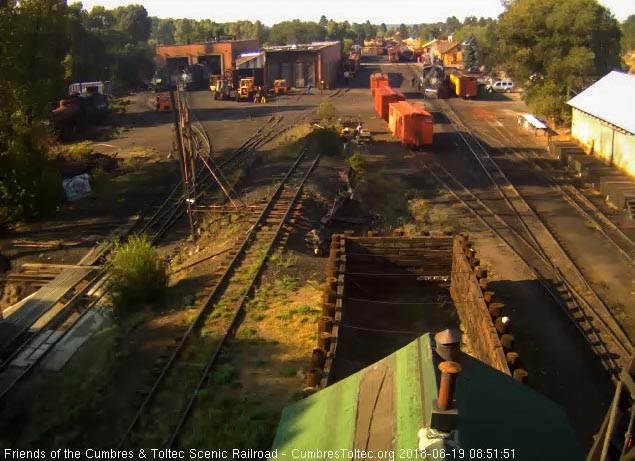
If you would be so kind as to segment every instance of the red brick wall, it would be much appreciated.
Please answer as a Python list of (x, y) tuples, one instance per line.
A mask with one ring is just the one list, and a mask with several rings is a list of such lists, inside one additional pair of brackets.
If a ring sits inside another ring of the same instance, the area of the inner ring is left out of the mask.
[(243, 52), (254, 51), (258, 51), (259, 47), (259, 43), (257, 39), (252, 39), (248, 40), (244, 40), (224, 42), (213, 42), (192, 44), (156, 46), (156, 62), (158, 67), (165, 67), (167, 58), (178, 57), (187, 57), (189, 64), (196, 64), (196, 57), (206, 55), (222, 55), (222, 61), (223, 69), (227, 69), (231, 67), (236, 58)]

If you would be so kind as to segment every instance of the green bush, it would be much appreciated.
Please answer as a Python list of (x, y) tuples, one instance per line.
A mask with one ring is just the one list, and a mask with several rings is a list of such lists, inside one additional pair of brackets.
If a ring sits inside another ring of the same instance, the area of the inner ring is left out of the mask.
[(329, 100), (325, 100), (321, 102), (316, 111), (317, 117), (319, 118), (323, 125), (327, 125), (327, 126), (335, 124), (338, 118), (339, 114), (337, 110), (333, 104)]
[(109, 205), (114, 204), (114, 190), (111, 176), (103, 168), (99, 167), (92, 171), (91, 175), (92, 177), (92, 181), (93, 191), (96, 197)]
[(348, 163), (351, 170), (351, 180), (354, 185), (364, 181), (366, 176), (366, 163), (359, 152), (355, 152), (348, 160)]
[(311, 149), (324, 155), (338, 155), (342, 153), (343, 149), (343, 144), (337, 129), (333, 127), (328, 127), (330, 128), (317, 129), (311, 133), (309, 140), (310, 142)]
[(88, 146), (90, 146), (90, 142), (83, 142), (72, 145), (69, 150), (69, 155), (70, 159), (78, 161), (89, 159), (92, 153), (92, 149)]
[(108, 283), (109, 293), (115, 315), (120, 316), (143, 309), (145, 305), (151, 303), (155, 305), (164, 298), (167, 282), (167, 263), (159, 258), (149, 239), (145, 236), (133, 236), (126, 243), (117, 242), (108, 260), (109, 279)]

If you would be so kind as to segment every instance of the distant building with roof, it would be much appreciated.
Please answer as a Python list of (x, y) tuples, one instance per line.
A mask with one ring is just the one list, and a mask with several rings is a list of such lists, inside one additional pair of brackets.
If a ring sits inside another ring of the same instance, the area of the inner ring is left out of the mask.
[(177, 72), (197, 64), (201, 64), (209, 75), (219, 75), (235, 66), (235, 61), (242, 53), (258, 51), (260, 46), (258, 39), (249, 39), (239, 40), (232, 38), (226, 39), (220, 38), (216, 40), (199, 43), (167, 45), (156, 46), (155, 60), (159, 68), (166, 68), (172, 72)]
[[(472, 459), (561, 460), (573, 461), (583, 459), (576, 442), (574, 432), (560, 407), (523, 384), (458, 350), (436, 349), (434, 341), (428, 333), (374, 364), (289, 406), (283, 411), (273, 445), (278, 459), (363, 459), (363, 454), (393, 453), (394, 459)], [(337, 458), (328, 453), (339, 453)]]
[(620, 72), (614, 70), (567, 102), (572, 108), (572, 137), (585, 147), (587, 151), (592, 153), (606, 162), (631, 175), (635, 175), (635, 75), (631, 75)]
[(342, 64), (341, 45), (339, 41), (326, 41), (324, 42), (314, 42), (306, 44), (296, 44), (264, 47), (266, 65), (265, 78), (269, 85), (275, 80), (284, 79), (292, 87), (305, 87), (309, 83), (317, 89), (322, 80), (330, 89), (335, 87), (341, 72)]
[(463, 60), (463, 52), (461, 42), (450, 39), (446, 40), (442, 39), (434, 39), (420, 46), (427, 55), (431, 57), (429, 58), (435, 57), (438, 61), (442, 62), (444, 66), (457, 67), (461, 67)]

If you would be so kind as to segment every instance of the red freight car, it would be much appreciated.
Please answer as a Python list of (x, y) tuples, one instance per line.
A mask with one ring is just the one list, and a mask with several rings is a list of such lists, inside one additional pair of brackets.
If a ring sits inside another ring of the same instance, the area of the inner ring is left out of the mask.
[(477, 87), (477, 76), (469, 76), (464, 74), (457, 71), (450, 74), (449, 78), (450, 86), (453, 92), (458, 96), (462, 97), (466, 99), (477, 96), (478, 92)]
[(389, 86), (389, 80), (387, 75), (383, 73), (376, 73), (370, 76), (370, 86), (371, 94), (374, 98), (375, 89), (380, 87)]
[(419, 148), (433, 144), (433, 119), (432, 115), (420, 106), (406, 101), (401, 101), (389, 104), (389, 126), (392, 133), (400, 139), (401, 144), (409, 146), (413, 148)]
[(405, 96), (400, 91), (388, 86), (376, 88), (374, 98), (374, 105), (376, 113), (387, 122), (389, 119), (389, 104), (392, 103), (405, 100)]

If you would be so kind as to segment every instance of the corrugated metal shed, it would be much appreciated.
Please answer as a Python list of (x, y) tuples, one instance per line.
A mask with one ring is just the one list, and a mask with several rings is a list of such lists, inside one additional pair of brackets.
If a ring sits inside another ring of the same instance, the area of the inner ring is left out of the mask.
[[(378, 362), (288, 407), (283, 411), (273, 446), (278, 452), (278, 458), (297, 457), (304, 459), (326, 459), (315, 451), (368, 450), (395, 450), (395, 459), (416, 458), (412, 451), (418, 448), (418, 431), (429, 421), (433, 399), (438, 398), (438, 357), (433, 353), (430, 335), (426, 334)], [(507, 454), (508, 459), (521, 460), (582, 460), (572, 428), (560, 407), (526, 386), (477, 360), (462, 353), (461, 364), (463, 369), (459, 376), (455, 395), (459, 414), (459, 440), (464, 456), (455, 459), (485, 459), (485, 449), (498, 449), (497, 459), (503, 459), (502, 448), (513, 449), (513, 455)], [(429, 459), (438, 459), (429, 455)]]
[(245, 53), (238, 57), (235, 62), (236, 68), (240, 69), (263, 68), (265, 63), (265, 52), (258, 52), (256, 53)]
[(635, 135), (635, 76), (615, 71), (613, 71), (570, 100), (568, 104), (573, 107)]

